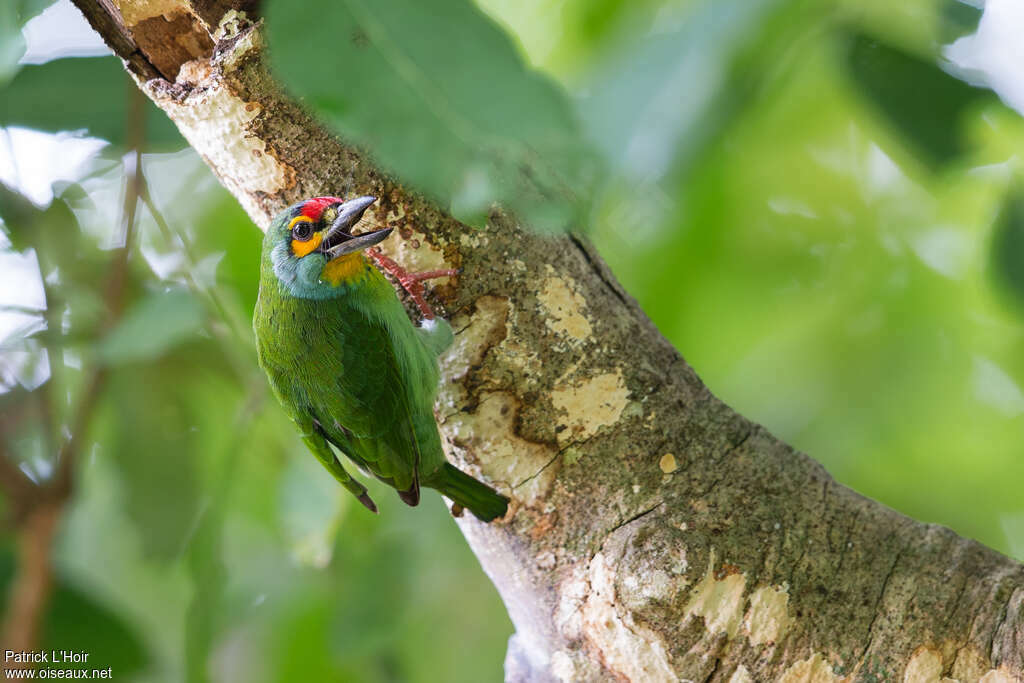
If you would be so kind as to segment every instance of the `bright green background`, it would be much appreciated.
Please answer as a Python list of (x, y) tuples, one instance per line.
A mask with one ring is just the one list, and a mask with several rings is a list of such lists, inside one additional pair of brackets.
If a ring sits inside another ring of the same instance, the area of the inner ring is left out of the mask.
[[(1024, 218), (1015, 159), (1024, 137), (1020, 117), (986, 90), (969, 88), (936, 68), (940, 45), (974, 29), (978, 13), (951, 0), (889, 2), (768, 0), (646, 1), (436, 0), (430, 13), (410, 0), (287, 3), (267, 2), (276, 67), (288, 86), (340, 132), (376, 151), (387, 167), (472, 222), (503, 200), (549, 230), (584, 225), (621, 280), (717, 395), (826, 465), (839, 480), (918, 519), (938, 522), (1024, 560), (1024, 321), (1022, 317)], [(127, 681), (497, 681), (510, 624), (495, 593), (436, 496), (414, 511), (375, 486), (383, 514), (374, 518), (345, 497), (305, 451), (270, 395), (255, 363), (249, 320), (254, 301), (260, 235), (233, 201), (156, 110), (149, 111), (145, 171), (159, 216), (141, 208), (132, 252), (126, 314), (112, 332), (102, 332), (103, 284), (118, 240), (128, 82), (112, 58), (68, 59), (22, 68), (0, 53), (0, 123), (50, 131), (80, 129), (111, 141), (76, 184), (58, 186), (50, 208), (34, 207), (7, 190), (0, 197), (5, 251), (37, 256), (46, 283), (47, 311), (0, 309), (25, 321), (22, 331), (0, 340), (0, 439), (29, 472), (43, 479), (87, 368), (106, 363), (112, 375), (90, 425), (76, 492), (55, 553), (60, 586), (49, 617), (47, 645), (86, 649)], [(24, 2), (0, 13), (0, 36), (8, 35), (47, 3)], [(31, 391), (12, 369), (36, 367), (45, 353), (51, 378)], [(0, 550), (0, 582), (7, 582), (14, 559), (7, 534)], [(273, 23), (281, 5), (294, 17)]]

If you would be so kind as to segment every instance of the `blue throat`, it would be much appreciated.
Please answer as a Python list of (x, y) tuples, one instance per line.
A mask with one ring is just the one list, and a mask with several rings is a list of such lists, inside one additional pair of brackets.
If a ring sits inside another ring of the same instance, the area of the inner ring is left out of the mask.
[(273, 270), (283, 288), (293, 296), (306, 299), (322, 300), (340, 297), (352, 289), (344, 284), (335, 286), (328, 282), (321, 280), (321, 273), (328, 260), (327, 256), (317, 253), (308, 255), (302, 258), (295, 258), (291, 253), (287, 243), (279, 242), (273, 249), (272, 256)]

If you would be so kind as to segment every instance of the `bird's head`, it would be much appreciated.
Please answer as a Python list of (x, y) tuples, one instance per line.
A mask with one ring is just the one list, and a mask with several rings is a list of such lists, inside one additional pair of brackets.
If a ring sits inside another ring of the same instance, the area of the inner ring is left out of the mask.
[(376, 198), (369, 195), (348, 200), (328, 196), (306, 199), (291, 206), (276, 217), (267, 231), (264, 241), (264, 262), (272, 267), (272, 272), (293, 295), (305, 298), (326, 298), (337, 295), (341, 285), (348, 284), (365, 270), (366, 264), (361, 254), (362, 250), (377, 244), (389, 236), (393, 229), (384, 228), (357, 235), (350, 232)]

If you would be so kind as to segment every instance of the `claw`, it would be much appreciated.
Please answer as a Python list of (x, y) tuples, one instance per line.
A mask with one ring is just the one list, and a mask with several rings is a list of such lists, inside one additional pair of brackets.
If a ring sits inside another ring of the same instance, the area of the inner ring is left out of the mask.
[(444, 269), (415, 273), (411, 273), (403, 268), (376, 248), (366, 249), (365, 253), (372, 258), (378, 267), (394, 276), (414, 301), (425, 319), (430, 320), (434, 319), (435, 315), (424, 297), (423, 281), (443, 277), (453, 277), (459, 274), (460, 270), (452, 269)]
[(377, 507), (373, 501), (366, 492), (365, 492), (358, 496), (358, 500), (368, 509), (375, 514), (379, 513)]

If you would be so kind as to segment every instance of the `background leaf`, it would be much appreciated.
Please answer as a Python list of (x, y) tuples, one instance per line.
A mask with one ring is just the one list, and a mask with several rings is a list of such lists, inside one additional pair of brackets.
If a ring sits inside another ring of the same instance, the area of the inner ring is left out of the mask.
[[(57, 576), (49, 606), (42, 622), (42, 651), (69, 650), (88, 653), (88, 660), (81, 664), (70, 664), (63, 668), (112, 668), (115, 677), (132, 676), (145, 668), (149, 660), (149, 656), (133, 625), (128, 623), (118, 614), (86, 592)], [(9, 584), (14, 574), (14, 553), (8, 548), (0, 546), (0, 614), (5, 610)]]
[(194, 337), (203, 327), (203, 308), (192, 294), (185, 290), (173, 289), (166, 292), (153, 293), (145, 297), (126, 312), (118, 324), (99, 346), (99, 355), (104, 362), (113, 364), (137, 362), (156, 358), (183, 341)]
[[(123, 144), (127, 100), (130, 90), (135, 88), (118, 58), (110, 56), (55, 59), (43, 65), (26, 65), (0, 93), (0, 125), (17, 125), (50, 131), (86, 129), (90, 135), (119, 144)], [(150, 149), (169, 150), (184, 147), (186, 143), (168, 117), (146, 98), (144, 104), (146, 112), (146, 141)]]
[[(712, 4), (698, 4), (672, 28), (629, 43), (608, 58), (587, 77), (586, 95), (578, 101), (591, 140), (601, 149), (613, 168), (631, 182), (650, 182), (687, 163), (722, 130), (727, 129), (749, 97), (749, 84), (731, 70), (739, 52), (758, 39), (758, 29), (763, 23), (778, 28), (771, 18), (787, 4), (776, 0), (725, 0)], [(764, 45), (758, 52), (764, 57)]]
[(998, 100), (990, 90), (971, 86), (941, 69), (937, 64), (853, 30), (847, 36), (848, 46), (846, 62), (851, 78), (867, 98), (898, 132), (901, 140), (929, 167), (935, 169), (961, 158), (969, 149), (964, 123), (968, 113)]
[(979, 23), (983, 13), (981, 8), (963, 0), (943, 0), (941, 7), (941, 21), (939, 39), (941, 43), (946, 44), (951, 43), (957, 39), (975, 32), (978, 28)]
[(6, 84), (20, 69), (18, 62), (25, 53), (25, 43), (22, 34), (22, 28), (26, 22), (53, 4), (53, 0), (7, 0), (0, 4), (0, 87)]
[(1024, 191), (1019, 187), (1015, 187), (1008, 194), (995, 221), (989, 253), (991, 270), (997, 284), (1003, 287), (1019, 307), (1024, 311)]
[(558, 230), (576, 224), (585, 213), (596, 182), (596, 162), (581, 139), (572, 109), (560, 89), (544, 76), (525, 67), (508, 37), (467, 0), (441, 0), (429, 3), (406, 0), (320, 2), (303, 4), (300, 12), (293, 3), (277, 0), (265, 4), (273, 67), (293, 91), (339, 134), (369, 149), (378, 160), (405, 181), (450, 206), (457, 216), (480, 226), (494, 201), (503, 204), (538, 229)]

